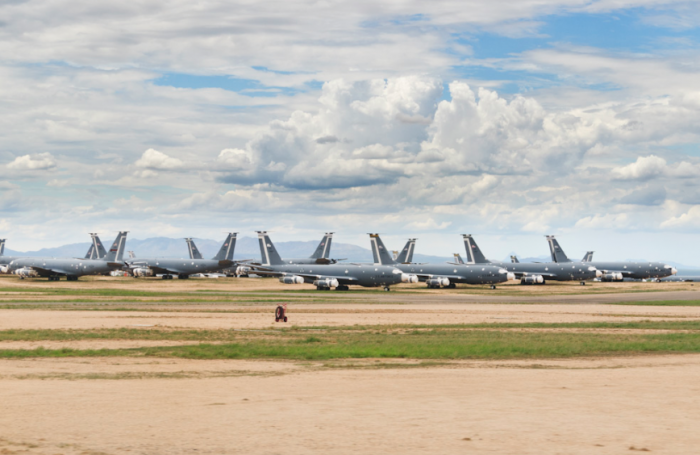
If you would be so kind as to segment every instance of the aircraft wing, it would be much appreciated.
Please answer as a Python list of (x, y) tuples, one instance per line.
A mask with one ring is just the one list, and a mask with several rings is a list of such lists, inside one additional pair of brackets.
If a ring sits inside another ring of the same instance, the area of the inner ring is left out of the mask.
[(36, 271), (40, 276), (45, 277), (57, 275), (67, 275), (72, 274), (61, 269), (55, 268), (46, 268), (34, 266), (29, 267)]
[(336, 276), (324, 274), (306, 273), (297, 273), (277, 271), (267, 268), (259, 266), (254, 266), (253, 271), (256, 275), (281, 277), (286, 276), (299, 276), (306, 279), (315, 280), (325, 278), (336, 279), (341, 284), (354, 284), (360, 281), (356, 278), (347, 276)]
[(539, 275), (545, 278), (556, 278), (557, 276), (556, 274), (547, 272), (529, 272), (515, 271), (510, 272), (515, 275), (516, 279), (519, 279), (525, 276), (530, 275)]

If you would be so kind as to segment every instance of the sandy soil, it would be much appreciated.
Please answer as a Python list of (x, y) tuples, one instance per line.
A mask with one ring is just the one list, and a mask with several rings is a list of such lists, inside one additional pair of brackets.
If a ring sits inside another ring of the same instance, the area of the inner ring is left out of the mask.
[[(0, 360), (0, 454), (343, 454), (357, 453), (620, 454), (645, 450), (662, 454), (694, 454), (700, 446), (700, 354), (557, 360), (439, 362), (435, 364), (398, 360), (365, 360), (318, 362), (112, 358), (91, 358)], [(648, 319), (700, 319), (700, 307), (624, 306), (597, 304), (533, 304), (453, 303), (448, 299), (434, 303), (376, 304), (369, 298), (368, 303), (291, 304), (289, 325), (337, 325), (409, 323), (618, 321)], [(257, 329), (283, 326), (272, 321), (273, 305), (206, 304), (202, 305), (156, 305), (163, 312), (23, 310), (0, 310), (0, 330), (15, 329), (133, 327), (175, 327), (221, 329)], [(71, 342), (0, 342), (0, 348), (66, 347), (97, 348), (173, 345), (180, 342), (105, 340), (86, 340)]]
[[(24, 376), (0, 379), (0, 449), (7, 453), (145, 453), (250, 453), (273, 454), (332, 453), (397, 453), (618, 454), (643, 449), (662, 454), (695, 453), (700, 445), (700, 402), (696, 377), (700, 374), (700, 355), (534, 362), (462, 362), (443, 367), (396, 369), (324, 369), (285, 362), (216, 361), (177, 361), (140, 363), (133, 360), (41, 360), (0, 362), (1, 371)], [(60, 379), (64, 372), (113, 373), (135, 371), (204, 372), (200, 377), (121, 379)], [(55, 373), (57, 379), (33, 379)]]
[[(700, 319), (700, 307), (632, 306), (606, 305), (562, 305), (430, 304), (381, 305), (341, 304), (314, 305), (310, 304), (294, 304), (289, 307), (289, 326), (322, 326), (394, 324), (441, 324), (511, 322), (515, 323), (534, 322), (623, 321), (677, 319)], [(238, 307), (243, 312), (233, 313), (186, 312), (186, 308), (180, 308), (178, 312), (75, 311), (0, 309), (0, 330), (15, 329), (60, 329), (164, 327), (178, 328), (225, 329), (245, 329), (282, 327), (274, 322), (274, 305), (253, 308), (224, 305), (216, 307), (207, 307), (211, 311), (235, 311)]]

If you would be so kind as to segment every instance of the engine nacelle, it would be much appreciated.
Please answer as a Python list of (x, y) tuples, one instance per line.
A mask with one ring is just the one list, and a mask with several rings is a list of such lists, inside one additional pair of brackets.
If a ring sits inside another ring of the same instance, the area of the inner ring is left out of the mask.
[(611, 272), (607, 273), (604, 273), (601, 278), (601, 281), (611, 282), (616, 281), (623, 281), (623, 277), (622, 273), (618, 272)]
[(0, 273), (5, 274), (11, 273), (10, 272), (9, 265), (3, 265), (1, 266), (0, 267)]
[(11, 272), (14, 274), (23, 277), (35, 277), (39, 276), (37, 272), (33, 269), (30, 267), (24, 267)]
[(235, 274), (238, 276), (248, 276), (251, 272), (252, 271), (250, 267), (244, 266), (238, 266), (236, 269)]
[(522, 277), (521, 282), (525, 284), (543, 284), (544, 282), (544, 278), (540, 275), (527, 275)]
[(429, 287), (444, 287), (449, 286), (450, 282), (448, 278), (444, 277), (435, 277), (427, 280), (426, 283)]
[(338, 280), (333, 278), (323, 278), (313, 282), (314, 285), (320, 288), (336, 288), (340, 285), (339, 284)]
[(401, 279), (402, 283), (418, 283), (419, 281), (418, 277), (416, 275), (412, 274), (403, 274), (402, 272)]
[(150, 277), (155, 275), (153, 270), (148, 267), (137, 267), (132, 270), (134, 277)]
[(303, 277), (299, 276), (284, 276), (279, 278), (279, 282), (286, 284), (302, 284), (305, 282), (304, 281)]
[(129, 276), (129, 274), (127, 271), (121, 270), (113, 270), (110, 272), (110, 276), (115, 277)]

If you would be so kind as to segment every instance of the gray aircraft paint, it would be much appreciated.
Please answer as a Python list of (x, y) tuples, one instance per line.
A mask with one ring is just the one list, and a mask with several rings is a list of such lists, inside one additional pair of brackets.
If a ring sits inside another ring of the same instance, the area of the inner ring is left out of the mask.
[(185, 240), (187, 244), (189, 253), (190, 259), (203, 259), (203, 257), (201, 253), (196, 246), (192, 238), (186, 238)]
[[(5, 256), (4, 253), (6, 239), (0, 239), (0, 266), (6, 266), (11, 262), (16, 259), (18, 259), (18, 257)], [(2, 269), (0, 269), (0, 272), (5, 273), (9, 271), (9, 267), (2, 267)]]
[(454, 253), (455, 263), (458, 264), (464, 264), (464, 261), (459, 253)]
[(334, 259), (329, 259), (333, 235), (335, 233), (329, 232), (331, 233), (326, 233), (311, 256), (307, 258), (286, 258), (282, 259), (283, 262), (289, 264), (330, 264), (338, 262)]
[(592, 262), (593, 255), (594, 251), (588, 251), (584, 256), (581, 262)]
[(517, 257), (516, 255), (512, 255), (511, 257), (510, 255), (511, 261), (511, 263), (516, 263), (514, 264), (520, 263), (520, 262)]
[[(613, 281), (613, 274), (619, 274), (624, 278), (640, 279), (657, 278), (661, 278), (678, 273), (675, 268), (660, 262), (618, 262), (592, 261), (584, 263), (594, 267), (603, 273), (602, 279), (608, 281)], [(564, 262), (568, 260), (557, 240), (554, 236), (547, 236), (548, 241), (552, 257)], [(592, 258), (592, 251), (590, 253)]]
[(186, 278), (193, 274), (202, 273), (212, 273), (232, 266), (237, 233), (229, 233), (216, 256), (211, 259), (180, 259), (158, 258), (140, 258), (133, 260), (126, 261), (129, 267), (133, 269), (136, 275), (138, 270), (150, 270), (154, 274), (167, 276), (177, 275), (181, 278)]
[(369, 234), (373, 256), (377, 264), (394, 266), (406, 274), (416, 276), (421, 281), (425, 281), (430, 284), (430, 279), (444, 279), (448, 280), (445, 285), (450, 285), (454, 283), (467, 284), (495, 284), (508, 281), (509, 277), (507, 271), (501, 267), (489, 265), (425, 264), (401, 264), (392, 259), (378, 234)]
[(395, 259), (396, 263), (409, 264), (413, 262), (413, 255), (415, 250), (416, 238), (411, 238), (413, 239), (409, 239), (404, 247)]
[(356, 285), (366, 287), (388, 287), (402, 282), (403, 274), (398, 268), (387, 266), (363, 264), (307, 264), (285, 263), (280, 256), (266, 231), (258, 231), (260, 251), (263, 263), (259, 265), (249, 265), (255, 274), (279, 277), (281, 282), (292, 283), (311, 283), (316, 285), (319, 290), (334, 287), (323, 285), (337, 282), (338, 286), (336, 289), (346, 289), (350, 285)]
[(68, 258), (18, 258), (12, 261), (9, 266), (11, 271), (15, 272), (23, 270), (28, 271), (33, 271), (37, 275), (43, 277), (51, 277), (56, 278), (62, 276), (67, 276), (71, 279), (76, 279), (80, 276), (101, 274), (108, 273), (112, 270), (121, 268), (124, 264), (122, 262), (126, 240), (127, 232), (123, 231), (118, 234), (115, 240), (104, 258), (100, 259)]
[(486, 259), (472, 236), (467, 234), (463, 234), (464, 243), (468, 258), (474, 260), (476, 264), (491, 264), (500, 266), (515, 274), (517, 278), (524, 279), (530, 279), (524, 277), (532, 277), (541, 276), (545, 283), (547, 280), (561, 281), (581, 281), (593, 279), (599, 274), (595, 268), (590, 264), (586, 264), (578, 262), (570, 262), (565, 264), (551, 263), (505, 263), (498, 261), (491, 261)]

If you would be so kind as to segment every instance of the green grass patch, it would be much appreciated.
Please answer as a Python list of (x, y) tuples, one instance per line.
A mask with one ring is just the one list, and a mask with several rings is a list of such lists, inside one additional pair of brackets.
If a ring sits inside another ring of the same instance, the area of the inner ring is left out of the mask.
[(435, 330), (409, 334), (391, 333), (339, 333), (325, 334), (310, 343), (308, 336), (283, 336), (264, 339), (250, 339), (232, 343), (122, 349), (83, 350), (66, 348), (62, 349), (0, 350), (0, 357), (8, 358), (57, 357), (105, 357), (110, 356), (169, 357), (193, 359), (271, 359), (316, 360), (382, 358), (422, 359), (439, 360), (564, 358), (586, 356), (601, 356), (661, 353), (700, 353), (700, 333), (640, 334), (548, 333), (493, 331), (469, 331)]

